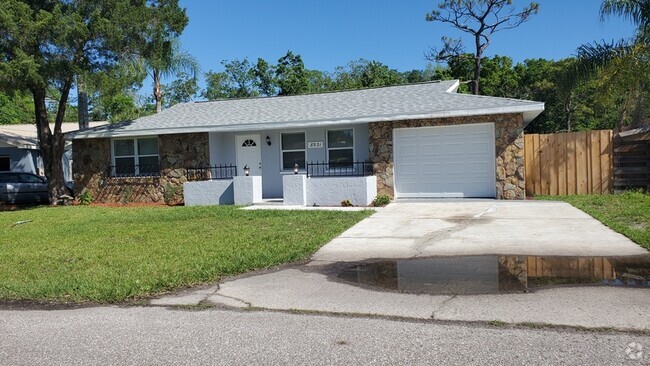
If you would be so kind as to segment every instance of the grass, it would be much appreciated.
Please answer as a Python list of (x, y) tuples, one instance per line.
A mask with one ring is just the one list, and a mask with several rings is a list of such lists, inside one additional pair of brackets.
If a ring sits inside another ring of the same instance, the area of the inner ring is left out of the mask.
[(628, 191), (620, 194), (604, 195), (582, 195), (560, 196), (539, 196), (535, 199), (552, 200), (561, 200), (567, 202), (580, 209), (602, 222), (612, 229), (624, 235), (645, 248), (650, 249), (650, 194), (637, 191)]
[[(106, 303), (138, 299), (162, 292), (215, 281), (221, 277), (307, 258), (324, 244), (352, 225), (371, 214), (367, 212), (241, 210), (233, 206), (199, 207), (119, 207), (76, 206), (55, 208), (42, 207), (11, 212), (0, 212), (0, 300), (34, 300), (80, 302), (88, 301)], [(18, 221), (33, 220), (16, 226)]]

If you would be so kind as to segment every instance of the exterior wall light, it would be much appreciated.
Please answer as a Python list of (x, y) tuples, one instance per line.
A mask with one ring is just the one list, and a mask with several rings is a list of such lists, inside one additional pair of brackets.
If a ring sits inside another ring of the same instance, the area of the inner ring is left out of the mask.
[(271, 143), (271, 139), (269, 135), (267, 135), (266, 138), (266, 142), (268, 146), (271, 146), (272, 142)]
[(249, 176), (250, 174), (250, 167), (246, 164), (243, 169), (244, 169), (244, 174), (245, 176)]
[(299, 170), (299, 166), (296, 162), (296, 164), (294, 164), (294, 174), (298, 174)]

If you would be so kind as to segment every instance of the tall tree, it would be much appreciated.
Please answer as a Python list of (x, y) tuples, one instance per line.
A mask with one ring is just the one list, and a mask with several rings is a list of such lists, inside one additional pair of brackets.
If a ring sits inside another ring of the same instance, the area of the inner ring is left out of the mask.
[[(427, 21), (436, 21), (448, 24), (457, 29), (472, 36), (475, 50), (474, 55), (473, 77), (472, 82), (472, 94), (480, 94), (480, 84), (481, 62), (485, 51), (490, 44), (492, 35), (498, 31), (516, 28), (526, 21), (539, 10), (539, 4), (531, 2), (529, 6), (519, 10), (512, 5), (513, 0), (446, 0), (439, 4), (437, 10), (433, 10), (425, 16)], [(447, 61), (452, 57), (457, 56), (463, 52), (462, 40), (442, 36), (443, 47), (439, 49), (431, 49), (426, 58), (433, 61)]]
[(253, 69), (253, 73), (255, 78), (255, 84), (261, 95), (268, 96), (276, 95), (277, 91), (277, 85), (274, 74), (275, 74), (275, 66), (271, 65), (262, 58), (258, 58), (256, 65)]
[(197, 60), (190, 54), (181, 49), (180, 43), (176, 37), (185, 26), (186, 23), (180, 23), (180, 19), (175, 21), (179, 21), (175, 26), (180, 31), (163, 31), (155, 36), (146, 46), (147, 51), (142, 56), (140, 60), (141, 66), (148, 70), (149, 74), (153, 81), (153, 97), (155, 101), (157, 113), (162, 111), (163, 95), (162, 78), (174, 76), (180, 73), (189, 73), (194, 79), (200, 72), (200, 67)]
[[(65, 193), (64, 181), (61, 160), (64, 150), (64, 138), (61, 127), (65, 117), (70, 92), (76, 75), (98, 71), (113, 65), (128, 53), (137, 53), (145, 42), (152, 29), (170, 30), (162, 33), (174, 34), (183, 29), (166, 23), (169, 18), (161, 14), (180, 14), (185, 17), (184, 9), (179, 8), (177, 0), (150, 0), (146, 1), (118, 0), (43, 0), (37, 1), (3, 0), (0, 12), (0, 86), (9, 90), (29, 90), (33, 98), (35, 118), (41, 155), (43, 159), (45, 172), (49, 185), (50, 203), (57, 204), (58, 196)], [(55, 88), (58, 94), (54, 124), (50, 126), (46, 98), (50, 88)]]
[(211, 100), (226, 98), (244, 98), (253, 97), (259, 95), (257, 88), (256, 78), (254, 69), (246, 58), (242, 60), (237, 59), (229, 61), (224, 60), (220, 63), (224, 66), (224, 72), (216, 72), (210, 71), (205, 74), (206, 80), (206, 89), (202, 94), (206, 99)]
[(279, 89), (278, 95), (295, 95), (307, 93), (309, 89), (309, 79), (301, 56), (297, 54), (294, 55), (291, 51), (288, 51), (286, 55), (280, 58), (275, 71), (276, 79)]

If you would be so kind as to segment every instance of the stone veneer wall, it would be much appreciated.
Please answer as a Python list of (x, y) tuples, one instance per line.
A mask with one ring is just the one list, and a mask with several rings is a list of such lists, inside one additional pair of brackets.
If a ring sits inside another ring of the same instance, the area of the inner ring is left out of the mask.
[(73, 174), (75, 185), (75, 195), (78, 199), (81, 194), (87, 192), (91, 194), (94, 202), (111, 203), (155, 203), (180, 204), (183, 199), (183, 184), (186, 180), (185, 173), (185, 168), (192, 167), (206, 167), (210, 165), (209, 156), (209, 141), (207, 133), (158, 135), (160, 173), (160, 177), (134, 177), (124, 178), (112, 177), (107, 173), (111, 162), (111, 142), (110, 138), (95, 139), (73, 140)]
[(394, 192), (393, 167), (393, 128), (400, 128), (453, 125), (493, 122), (495, 127), (496, 169), (496, 198), (503, 199), (525, 199), (525, 177), (523, 119), (523, 114), (498, 114), (496, 115), (489, 115), (432, 119), (408, 120), (369, 123), (369, 158), (373, 164), (375, 175), (377, 176), (378, 194), (386, 194), (392, 197)]

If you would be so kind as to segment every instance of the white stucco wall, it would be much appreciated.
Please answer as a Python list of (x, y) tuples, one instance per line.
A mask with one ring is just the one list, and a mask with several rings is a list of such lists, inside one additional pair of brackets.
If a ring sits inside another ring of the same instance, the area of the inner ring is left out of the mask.
[(238, 176), (233, 178), (234, 198), (234, 204), (239, 205), (250, 205), (254, 203), (262, 202), (262, 176)]
[(307, 179), (305, 174), (292, 174), (290, 175), (283, 175), (283, 191), (284, 197), (283, 201), (284, 205), (301, 206), (306, 206), (306, 183)]
[(343, 200), (349, 200), (354, 206), (363, 206), (371, 204), (377, 193), (377, 185), (375, 176), (368, 176), (366, 177), (334, 177), (308, 178), (306, 187), (307, 205), (335, 206), (339, 206)]
[(234, 203), (233, 184), (233, 180), (213, 180), (209, 181), (185, 182), (183, 185), (185, 206), (214, 205), (226, 205)]
[[(264, 198), (283, 198), (283, 175), (293, 173), (282, 171), (281, 160), (281, 133), (296, 132), (306, 132), (306, 142), (320, 141), (324, 145), (320, 148), (306, 148), (306, 161), (311, 162), (320, 162), (327, 161), (327, 129), (354, 128), (354, 161), (367, 161), (369, 154), (369, 137), (368, 123), (365, 124), (332, 126), (327, 128), (323, 127), (279, 130), (254, 130), (243, 132), (213, 132), (209, 133), (210, 157), (210, 165), (231, 164), (236, 164), (236, 152), (235, 139), (238, 134), (260, 134), (263, 194)], [(267, 135), (271, 141), (271, 146), (266, 143)]]

